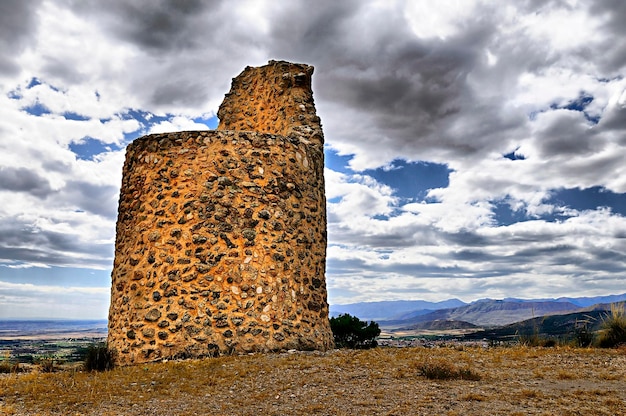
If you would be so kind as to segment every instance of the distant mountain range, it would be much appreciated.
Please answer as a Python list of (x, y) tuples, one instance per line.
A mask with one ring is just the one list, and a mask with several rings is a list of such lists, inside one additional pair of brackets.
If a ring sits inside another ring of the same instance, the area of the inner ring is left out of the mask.
[(619, 295), (592, 297), (548, 299), (538, 299), (532, 300), (508, 298), (503, 300), (483, 299), (468, 304), (456, 299), (439, 302), (408, 301), (367, 302), (344, 305), (330, 305), (331, 316), (335, 316), (345, 313), (358, 317), (362, 320), (375, 320), (381, 327), (390, 329), (426, 327), (429, 322), (437, 321), (452, 322), (459, 321), (486, 328), (506, 325), (534, 318), (555, 315), (562, 315), (590, 310), (592, 305), (603, 305), (595, 309), (606, 310), (611, 303), (618, 302), (626, 300), (626, 293)]
[(539, 301), (560, 302), (569, 302), (581, 307), (586, 307), (598, 304), (607, 304), (619, 302), (626, 300), (626, 293), (619, 295), (613, 295), (593, 297), (583, 297), (575, 298), (563, 297), (554, 299), (552, 298), (546, 298), (540, 299), (528, 300), (513, 298), (505, 298), (504, 301), (531, 302)]
[(437, 320), (458, 321), (468, 322), (477, 326), (488, 327), (504, 325), (536, 317), (557, 314), (563, 314), (576, 311), (581, 308), (569, 302), (550, 302), (546, 301), (534, 302), (521, 302), (497, 300), (485, 300), (456, 308), (442, 309), (407, 319), (385, 321), (383, 325), (389, 327), (399, 325), (405, 326), (417, 323)]
[(330, 305), (330, 316), (336, 316), (347, 313), (358, 317), (362, 320), (379, 320), (402, 319), (413, 313), (421, 314), (436, 310), (448, 308), (453, 308), (466, 305), (466, 303), (458, 299), (451, 299), (439, 302), (431, 302), (419, 300), (403, 300), (393, 301), (365, 302), (341, 305)]

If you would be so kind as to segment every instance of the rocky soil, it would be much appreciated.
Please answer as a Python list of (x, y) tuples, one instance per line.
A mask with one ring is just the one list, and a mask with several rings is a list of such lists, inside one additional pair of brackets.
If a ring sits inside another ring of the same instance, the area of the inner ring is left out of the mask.
[[(626, 350), (573, 349), (567, 348), (494, 348), (446, 346), (431, 348), (379, 348), (367, 351), (334, 350), (327, 353), (301, 353), (263, 354), (161, 363), (122, 368), (104, 373), (86, 373), (75, 371), (3, 375), (0, 379), (0, 414), (17, 415), (195, 415), (213, 414), (228, 415), (409, 415), (620, 415), (626, 408)], [(425, 367), (453, 371), (450, 379), (432, 379), (425, 376)]]

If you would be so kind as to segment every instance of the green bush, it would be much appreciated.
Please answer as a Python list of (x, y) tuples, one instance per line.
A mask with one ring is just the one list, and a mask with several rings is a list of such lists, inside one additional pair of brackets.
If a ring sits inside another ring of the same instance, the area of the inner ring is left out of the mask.
[(104, 343), (98, 343), (88, 347), (85, 358), (84, 367), (86, 371), (104, 371), (111, 370), (114, 366), (115, 353)]
[(343, 314), (330, 319), (330, 324), (333, 334), (336, 347), (339, 348), (365, 349), (372, 348), (377, 346), (376, 337), (380, 335), (380, 330), (379, 326), (376, 322), (372, 321), (368, 323), (360, 320), (356, 317), (348, 314)]
[(603, 319), (602, 328), (599, 339), (598, 345), (602, 348), (613, 348), (622, 345), (626, 345), (626, 320), (625, 303), (619, 304), (612, 304), (610, 313)]

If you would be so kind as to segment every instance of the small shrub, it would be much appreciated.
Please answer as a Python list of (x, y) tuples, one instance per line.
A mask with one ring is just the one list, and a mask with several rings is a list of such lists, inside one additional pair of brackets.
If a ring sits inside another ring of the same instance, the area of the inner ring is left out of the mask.
[(477, 381), (481, 379), (480, 375), (469, 368), (463, 368), (458, 370), (458, 378), (465, 380)]
[(3, 374), (10, 373), (17, 373), (22, 371), (22, 370), (19, 365), (19, 362), (3, 361), (1, 362), (0, 363), (0, 374), (5, 373)]
[(377, 323), (373, 321), (369, 323), (359, 320), (359, 318), (346, 314), (342, 314), (335, 318), (330, 318), (330, 324), (334, 338), (336, 347), (339, 348), (365, 349), (372, 348), (377, 346), (376, 338), (381, 332)]
[(553, 348), (557, 346), (557, 340), (550, 338), (548, 338), (543, 340), (541, 346), (547, 348)]
[(619, 304), (612, 304), (610, 313), (603, 320), (601, 332), (598, 345), (602, 348), (614, 348), (626, 343), (626, 320), (625, 303)]
[(589, 324), (593, 318), (590, 318), (586, 320), (577, 321), (575, 327), (575, 340), (576, 346), (584, 348), (589, 347), (593, 344), (594, 336), (593, 332), (589, 330)]
[(431, 380), (447, 380), (454, 379), (471, 380), (476, 381), (481, 379), (480, 375), (467, 368), (463, 368), (459, 369), (452, 364), (446, 361), (434, 361), (422, 364), (418, 369), (419, 371), (419, 375), (423, 376)]
[(557, 340), (543, 336), (539, 335), (538, 331), (531, 334), (517, 334), (517, 341), (519, 345), (527, 347), (542, 347), (551, 348), (557, 346)]
[(88, 347), (86, 356), (85, 358), (84, 367), (86, 371), (104, 371), (111, 370), (114, 366), (114, 352), (104, 343), (98, 343), (100, 344), (95, 344)]
[(39, 367), (40, 371), (44, 373), (51, 373), (57, 370), (56, 364), (54, 358), (50, 357), (42, 357), (37, 360), (36, 363)]
[(450, 379), (454, 378), (455, 373), (455, 369), (450, 363), (441, 361), (435, 363), (431, 362), (422, 364), (419, 368), (419, 374), (429, 379), (443, 380)]

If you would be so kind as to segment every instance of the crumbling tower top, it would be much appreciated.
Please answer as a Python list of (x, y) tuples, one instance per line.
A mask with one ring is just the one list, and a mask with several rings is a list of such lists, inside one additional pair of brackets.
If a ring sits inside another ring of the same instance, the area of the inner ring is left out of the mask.
[(246, 67), (240, 75), (233, 79), (231, 87), (218, 111), (219, 123), (218, 130), (252, 131), (275, 134), (289, 137), (295, 135), (313, 145), (322, 146), (324, 142), (320, 119), (316, 114), (311, 85), (312, 74), (314, 70), (312, 66), (281, 61), (270, 61), (267, 65), (260, 67)]

